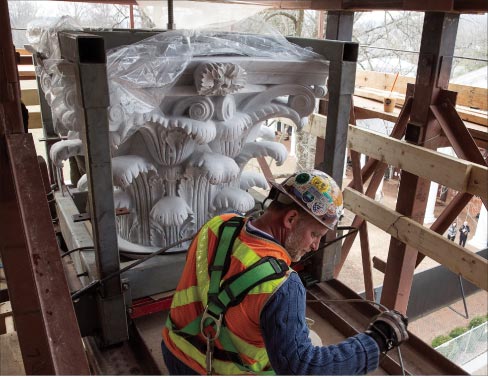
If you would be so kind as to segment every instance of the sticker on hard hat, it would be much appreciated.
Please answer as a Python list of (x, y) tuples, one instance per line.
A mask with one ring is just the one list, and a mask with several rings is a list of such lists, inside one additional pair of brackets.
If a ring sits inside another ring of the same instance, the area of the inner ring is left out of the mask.
[(330, 188), (330, 184), (319, 177), (315, 176), (311, 181), (311, 184), (319, 190), (323, 195), (327, 195), (327, 192)]
[(333, 226), (336, 222), (342, 210), (342, 197), (340, 188), (336, 185), (335, 181), (324, 173), (319, 172), (311, 174), (307, 172), (301, 172), (296, 175), (291, 177), (284, 182), (282, 187), (291, 195), (298, 200), (322, 221)]
[(326, 211), (326, 207), (324, 203), (322, 202), (314, 201), (312, 205), (312, 210), (315, 215), (320, 216), (325, 215)]

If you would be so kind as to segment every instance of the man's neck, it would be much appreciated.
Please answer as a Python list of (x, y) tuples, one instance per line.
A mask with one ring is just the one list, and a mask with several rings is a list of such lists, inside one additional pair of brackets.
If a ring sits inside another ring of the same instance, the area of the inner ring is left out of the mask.
[(264, 213), (262, 216), (252, 221), (252, 225), (261, 231), (266, 233), (270, 235), (275, 239), (282, 244), (284, 244), (285, 236), (282, 227), (280, 227), (279, 221), (276, 217), (269, 213)]

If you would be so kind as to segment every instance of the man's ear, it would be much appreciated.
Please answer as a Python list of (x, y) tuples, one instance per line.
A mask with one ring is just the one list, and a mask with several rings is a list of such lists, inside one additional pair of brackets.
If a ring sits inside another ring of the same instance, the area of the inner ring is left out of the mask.
[(293, 209), (286, 212), (284, 217), (283, 220), (283, 224), (286, 230), (287, 229), (292, 229), (295, 225), (295, 224), (299, 217), (299, 213), (297, 210)]

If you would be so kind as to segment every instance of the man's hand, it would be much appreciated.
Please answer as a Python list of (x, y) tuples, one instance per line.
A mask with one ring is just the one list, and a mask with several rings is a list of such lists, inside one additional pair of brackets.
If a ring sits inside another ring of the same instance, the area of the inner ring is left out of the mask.
[(368, 327), (365, 333), (372, 337), (377, 343), (380, 349), (380, 352), (386, 352), (408, 340), (408, 335), (407, 331), (408, 319), (396, 310), (384, 312), (375, 317)]

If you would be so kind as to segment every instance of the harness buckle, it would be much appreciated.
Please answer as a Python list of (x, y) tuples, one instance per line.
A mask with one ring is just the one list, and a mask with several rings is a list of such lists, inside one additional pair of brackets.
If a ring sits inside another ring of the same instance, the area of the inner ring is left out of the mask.
[[(206, 341), (206, 369), (207, 375), (212, 375), (213, 352), (214, 346), (214, 341), (219, 337), (220, 333), (223, 316), (222, 312), (218, 317), (210, 313), (207, 305), (202, 315), (200, 326), (201, 333), (205, 337)], [(205, 332), (205, 327), (211, 325), (212, 323), (215, 331), (213, 338), (209, 333)], [(210, 320), (207, 324), (207, 320)]]
[[(210, 341), (214, 341), (219, 337), (220, 333), (221, 326), (222, 324), (223, 314), (219, 314), (218, 318), (209, 312), (208, 307), (207, 305), (201, 317), (200, 328), (201, 332), (206, 339)], [(211, 325), (212, 321), (214, 324), (215, 334), (213, 337), (205, 332), (205, 327)], [(210, 320), (210, 322), (206, 324), (207, 320)]]

